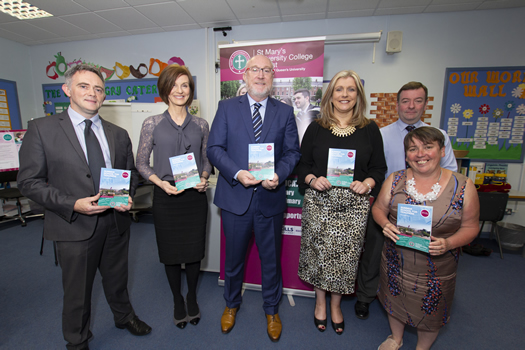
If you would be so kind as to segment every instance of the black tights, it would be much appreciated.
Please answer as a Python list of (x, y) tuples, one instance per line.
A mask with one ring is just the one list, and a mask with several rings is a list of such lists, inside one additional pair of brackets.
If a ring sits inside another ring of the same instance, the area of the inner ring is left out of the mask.
[[(185, 318), (186, 314), (184, 303), (184, 299), (181, 293), (181, 264), (175, 265), (165, 265), (165, 269), (168, 280), (174, 299), (175, 310), (174, 315), (175, 319), (180, 320)], [(201, 261), (191, 263), (186, 263), (185, 268), (188, 290), (186, 300), (188, 308), (188, 315), (193, 316), (197, 315), (199, 311), (196, 294), (198, 279), (200, 271)]]

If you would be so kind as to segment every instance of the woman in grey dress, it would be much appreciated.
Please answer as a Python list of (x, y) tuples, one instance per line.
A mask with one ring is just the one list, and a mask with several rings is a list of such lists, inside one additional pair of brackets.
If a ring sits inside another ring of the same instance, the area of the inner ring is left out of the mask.
[[(154, 223), (160, 262), (164, 264), (166, 273), (174, 299), (174, 321), (177, 327), (184, 328), (188, 322), (195, 325), (200, 321), (200, 314), (196, 292), (201, 260), (204, 258), (207, 214), (208, 208), (206, 193), (211, 167), (206, 155), (206, 149), (209, 132), (209, 127), (206, 121), (190, 114), (187, 109), (192, 103), (195, 85), (190, 72), (185, 66), (171, 65), (162, 70), (158, 82), (159, 95), (169, 108), (162, 114), (149, 117), (143, 123), (137, 155), (137, 168), (142, 176), (155, 184), (153, 206)], [(194, 155), (201, 181), (193, 188), (179, 190), (176, 186), (169, 159), (170, 157), (194, 153)], [(188, 288), (186, 303), (181, 293), (181, 264), (185, 264), (185, 269)], [(153, 150), (154, 166), (150, 167), (150, 156)]]

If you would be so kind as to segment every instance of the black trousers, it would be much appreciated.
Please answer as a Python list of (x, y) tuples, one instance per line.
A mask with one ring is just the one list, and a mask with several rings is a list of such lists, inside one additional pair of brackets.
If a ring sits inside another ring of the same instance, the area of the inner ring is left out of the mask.
[(90, 329), (91, 298), (94, 279), (98, 268), (101, 274), (104, 292), (109, 305), (114, 315), (115, 324), (125, 324), (135, 316), (134, 311), (130, 303), (127, 289), (128, 277), (128, 267), (129, 229), (120, 235), (115, 224), (114, 214), (111, 209), (99, 215), (96, 229), (92, 237), (84, 241), (57, 241), (57, 248), (58, 258), (62, 271), (62, 279), (64, 294), (62, 320), (62, 324), (64, 339), (69, 343), (65, 346), (69, 349), (81, 349), (87, 347), (87, 342), (91, 334)]
[(384, 236), (381, 228), (373, 219), (371, 211), (368, 217), (368, 222), (365, 241), (365, 248), (362, 255), (357, 277), (358, 288), (356, 292), (358, 301), (370, 303), (375, 299), (379, 282), (379, 277), (381, 257), (384, 241)]

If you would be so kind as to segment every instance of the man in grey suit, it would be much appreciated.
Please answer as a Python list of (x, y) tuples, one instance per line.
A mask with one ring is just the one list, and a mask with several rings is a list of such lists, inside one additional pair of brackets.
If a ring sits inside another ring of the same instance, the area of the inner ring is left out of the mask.
[[(138, 175), (134, 165), (131, 141), (125, 130), (100, 118), (98, 112), (105, 98), (104, 80), (99, 70), (89, 65), (82, 64), (71, 68), (65, 74), (66, 83), (61, 87), (70, 100), (70, 108), (62, 113), (30, 121), (19, 155), (20, 163), (18, 186), (23, 195), (45, 207), (44, 235), (46, 239), (56, 241), (64, 292), (62, 322), (63, 333), (67, 349), (88, 349), (88, 341), (93, 336), (89, 329), (93, 280), (98, 268), (101, 274), (104, 292), (113, 313), (116, 327), (129, 330), (133, 335), (145, 335), (151, 332), (151, 328), (137, 317), (130, 303), (127, 289), (128, 275), (128, 255), (131, 199), (137, 186)], [(131, 170), (130, 199), (127, 206), (116, 207), (98, 206), (97, 202), (100, 196), (98, 192), (101, 167)]]

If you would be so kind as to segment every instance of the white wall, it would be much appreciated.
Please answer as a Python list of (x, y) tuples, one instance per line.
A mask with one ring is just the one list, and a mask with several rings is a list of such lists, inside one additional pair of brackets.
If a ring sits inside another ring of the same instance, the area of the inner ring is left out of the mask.
[[(208, 29), (162, 33), (27, 47), (0, 38), (2, 46), (0, 77), (18, 82), (23, 124), (32, 117), (41, 116), (43, 100), (40, 85), (54, 82), (45, 76), (45, 68), (59, 50), (67, 59), (80, 58), (110, 67), (117, 61), (123, 64), (149, 63), (151, 57), (166, 61), (173, 56), (179, 56), (185, 61), (194, 75), (198, 76), (198, 91), (203, 117), (209, 121), (213, 119), (219, 92), (219, 73), (215, 74), (216, 42), (227, 40), (253, 40), (383, 31), (383, 37), (377, 45), (375, 63), (372, 63), (373, 44), (350, 44), (325, 46), (325, 79), (329, 79), (340, 69), (354, 69), (365, 81), (365, 88), (368, 94), (375, 92), (397, 92), (400, 86), (411, 80), (422, 81), (429, 89), (429, 94), (435, 98), (431, 122), (433, 126), (440, 126), (441, 108), (446, 67), (462, 67), (513, 66), (524, 65), (525, 49), (522, 36), (525, 7), (516, 9), (369, 17), (237, 26), (225, 37)], [(401, 53), (388, 56), (385, 51), (387, 31), (398, 30), (403, 31), (403, 49)], [(519, 188), (523, 180), (522, 164), (510, 164), (509, 169), (509, 181), (514, 189), (525, 191), (525, 187)], [(516, 206), (512, 204), (508, 207), (517, 207), (519, 212), (505, 219), (525, 226), (525, 214), (525, 205)], [(5, 45), (13, 51), (7, 55)], [(32, 67), (31, 73), (26, 72), (25, 67)], [(33, 91), (26, 87), (32, 83)], [(17, 69), (11, 67), (15, 61)]]

